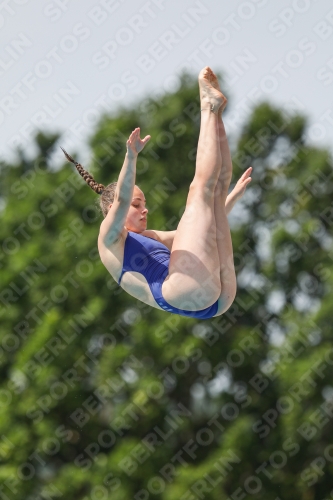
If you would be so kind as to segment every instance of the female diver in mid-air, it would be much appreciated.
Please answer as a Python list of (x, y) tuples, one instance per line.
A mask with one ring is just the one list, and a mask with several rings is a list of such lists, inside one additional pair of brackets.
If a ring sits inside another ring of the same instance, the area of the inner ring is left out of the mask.
[(236, 201), (244, 194), (246, 187), (251, 180), (251, 167), (244, 172), (232, 192), (228, 195), (232, 174), (232, 163), (222, 117), (227, 101), (220, 89), (216, 76), (208, 66), (199, 73), (201, 121), (194, 178), (189, 189), (185, 210), (176, 231), (146, 230), (148, 211), (144, 194), (135, 183), (137, 157), (151, 137), (140, 138), (140, 129), (136, 128), (131, 134), (126, 144), (128, 150), (117, 182), (106, 186), (99, 184), (69, 155), (63, 150), (68, 160), (74, 163), (79, 172), (93, 190), (102, 196), (100, 202), (104, 217), (98, 239), (98, 245), (101, 261), (112, 276), (125, 291), (141, 301), (153, 307), (176, 314), (203, 319), (219, 316), (228, 310), (236, 296), (236, 283), (231, 236), (227, 216)]

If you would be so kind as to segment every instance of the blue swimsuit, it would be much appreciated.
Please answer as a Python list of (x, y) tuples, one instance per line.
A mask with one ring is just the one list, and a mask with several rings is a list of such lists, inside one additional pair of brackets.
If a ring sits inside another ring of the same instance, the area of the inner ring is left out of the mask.
[(164, 245), (156, 240), (134, 232), (129, 231), (125, 241), (123, 268), (118, 282), (118, 286), (124, 273), (128, 271), (135, 271), (141, 273), (146, 279), (155, 300), (160, 307), (171, 313), (202, 319), (207, 319), (212, 317), (217, 313), (218, 305), (218, 301), (209, 307), (198, 311), (187, 311), (176, 308), (165, 301), (162, 295), (162, 285), (168, 273), (170, 254), (169, 249)]

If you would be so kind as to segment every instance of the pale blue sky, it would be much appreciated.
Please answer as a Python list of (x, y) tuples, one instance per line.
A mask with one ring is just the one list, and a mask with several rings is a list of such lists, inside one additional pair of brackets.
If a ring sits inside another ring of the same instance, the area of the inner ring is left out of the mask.
[[(40, 2), (32, 0), (8, 0), (1, 3), (0, 18), (1, 37), (0, 56), (1, 94), (0, 101), (0, 121), (1, 127), (0, 158), (11, 159), (16, 145), (20, 144), (27, 151), (31, 150), (31, 138), (37, 128), (65, 133), (62, 143), (68, 151), (78, 153), (77, 157), (86, 164), (89, 160), (89, 150), (85, 144), (101, 112), (129, 103), (135, 105), (144, 96), (176, 88), (180, 71), (185, 67), (196, 75), (206, 64), (225, 75), (229, 102), (225, 120), (228, 135), (235, 138), (249, 111), (255, 104), (265, 99), (288, 110), (298, 110), (309, 117), (309, 139), (311, 143), (333, 149), (333, 7), (331, 0), (238, 0), (233, 2), (222, 0), (59, 0)], [(53, 161), (63, 161), (61, 149)]]

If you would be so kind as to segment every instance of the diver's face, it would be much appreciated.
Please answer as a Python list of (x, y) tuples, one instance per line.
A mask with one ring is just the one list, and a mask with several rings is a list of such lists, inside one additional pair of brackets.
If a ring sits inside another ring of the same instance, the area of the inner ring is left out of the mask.
[(146, 207), (146, 202), (143, 191), (135, 185), (133, 192), (133, 196), (131, 204), (128, 213), (126, 221), (125, 226), (128, 230), (138, 233), (142, 232), (146, 229), (147, 225), (147, 218), (148, 210)]

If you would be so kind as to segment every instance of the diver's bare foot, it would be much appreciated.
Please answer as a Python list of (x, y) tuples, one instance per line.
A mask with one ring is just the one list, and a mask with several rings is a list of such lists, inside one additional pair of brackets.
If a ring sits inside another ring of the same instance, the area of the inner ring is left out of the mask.
[(207, 67), (207, 74), (210, 82), (212, 86), (220, 92), (222, 92), (221, 91), (218, 80), (215, 74), (211, 69), (212, 68)]
[[(209, 79), (212, 86), (217, 90), (222, 93), (218, 80), (214, 72), (208, 66), (208, 69)], [(222, 94), (225, 99), (225, 100), (224, 104), (220, 107), (218, 111), (218, 115), (220, 116), (222, 115), (222, 111), (225, 109), (227, 102), (227, 101), (226, 97)]]
[(211, 109), (215, 114), (220, 114), (227, 104), (227, 100), (221, 91), (218, 82), (217, 77), (209, 67), (205, 67), (199, 74), (199, 79), (198, 77), (200, 91), (201, 107), (202, 109), (206, 107)]

